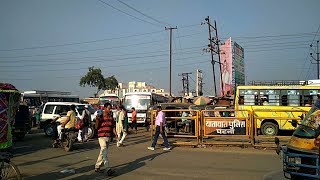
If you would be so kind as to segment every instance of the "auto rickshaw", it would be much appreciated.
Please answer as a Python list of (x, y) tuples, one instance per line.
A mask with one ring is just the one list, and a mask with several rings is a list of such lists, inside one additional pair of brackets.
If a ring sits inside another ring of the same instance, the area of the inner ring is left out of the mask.
[(298, 180), (303, 179), (320, 179), (320, 164), (319, 160), (320, 154), (320, 107), (320, 101), (318, 100), (315, 104), (310, 110), (299, 125), (297, 120), (292, 120), (291, 123), (294, 127), (297, 127), (288, 143), (288, 144), (281, 146), (278, 138), (275, 138), (275, 142), (277, 146), (277, 151), (278, 155), (282, 150), (283, 160), (283, 168), (284, 176), (289, 179), (293, 179)]

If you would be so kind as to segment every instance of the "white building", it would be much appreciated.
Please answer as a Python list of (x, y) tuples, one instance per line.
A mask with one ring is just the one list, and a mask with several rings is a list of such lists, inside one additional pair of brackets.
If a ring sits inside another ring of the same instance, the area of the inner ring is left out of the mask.
[(165, 96), (169, 96), (169, 93), (165, 92), (165, 90), (163, 89), (157, 89), (156, 87), (149, 85), (146, 84), (146, 82), (140, 82), (132, 81), (127, 84), (121, 83), (118, 84), (118, 86), (120, 87), (116, 88), (115, 92), (110, 91), (112, 90), (107, 90), (103, 93), (113, 93), (117, 95), (121, 98), (123, 97), (125, 93), (132, 92), (151, 92), (159, 94)]

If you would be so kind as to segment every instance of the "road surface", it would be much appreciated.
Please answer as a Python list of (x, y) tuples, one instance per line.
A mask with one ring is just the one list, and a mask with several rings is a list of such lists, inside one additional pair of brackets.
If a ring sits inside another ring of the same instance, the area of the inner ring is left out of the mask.
[[(112, 177), (94, 172), (94, 167), (99, 151), (99, 145), (96, 139), (87, 143), (81, 144), (76, 144), (75, 150), (71, 152), (66, 152), (62, 149), (51, 149), (50, 138), (45, 137), (44, 133), (40, 133), (28, 134), (23, 141), (15, 142), (15, 155), (13, 162), (17, 164), (23, 176), (26, 180), (31, 179), (39, 180), (62, 179), (134, 179), (166, 179), (185, 180), (189, 179), (246, 180), (259, 180), (263, 179), (270, 180), (279, 180), (284, 179), (281, 170), (282, 166), (281, 161), (274, 151), (264, 150), (259, 150), (251, 148), (242, 149), (235, 147), (200, 148), (180, 147), (176, 147), (169, 152), (165, 152), (159, 147), (154, 151), (146, 150), (150, 143), (150, 137), (142, 129), (136, 134), (130, 134), (125, 142), (125, 146), (119, 148), (112, 144), (109, 148), (109, 159), (111, 166), (113, 166), (117, 173)], [(76, 173), (61, 173), (61, 171), (67, 169), (73, 169)]]

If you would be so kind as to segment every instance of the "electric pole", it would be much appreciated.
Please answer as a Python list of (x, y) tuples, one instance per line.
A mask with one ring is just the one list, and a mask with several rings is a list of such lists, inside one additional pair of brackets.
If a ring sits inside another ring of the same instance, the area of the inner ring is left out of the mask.
[(177, 29), (177, 27), (173, 28), (171, 27), (169, 28), (165, 27), (165, 30), (170, 30), (170, 73), (169, 77), (170, 75), (170, 78), (169, 82), (170, 80), (169, 91), (169, 96), (172, 97), (172, 86), (171, 88), (172, 80), (172, 30)]
[(212, 95), (216, 96), (217, 92), (216, 85), (215, 68), (215, 62), (213, 58), (214, 55), (212, 49), (213, 47), (212, 42), (211, 29), (209, 15), (205, 20), (207, 21), (209, 34), (209, 39), (210, 43), (209, 45), (211, 56), (211, 61), (213, 72), (213, 78), (214, 90), (214, 94)]
[(203, 80), (202, 71), (198, 69), (197, 68), (197, 72), (196, 76), (197, 74), (196, 91), (196, 95), (198, 96), (202, 96), (203, 94), (202, 90), (203, 86), (204, 82), (203, 84)]
[(178, 75), (181, 76), (182, 76), (183, 92), (183, 94), (188, 96), (190, 91), (189, 90), (189, 74), (193, 74), (191, 73), (182, 73)]
[[(317, 66), (317, 79), (320, 79), (319, 68), (319, 63), (320, 65), (319, 61), (320, 63), (319, 54), (319, 41), (318, 39), (316, 49), (316, 53), (317, 57), (315, 59), (312, 54), (311, 52), (310, 55), (316, 62)], [(312, 44), (311, 43), (310, 47), (314, 46)]]
[[(220, 81), (222, 93), (224, 90), (222, 79), (221, 65), (220, 56), (220, 49), (219, 45), (220, 41), (219, 41), (217, 28), (216, 21), (214, 21), (214, 26), (211, 25), (210, 22), (209, 16), (208, 15), (205, 19), (208, 25), (209, 35), (209, 40), (210, 44), (208, 45), (211, 55), (211, 61), (213, 72), (214, 90), (215, 90), (214, 94), (216, 97), (217, 93), (216, 85), (215, 68), (215, 62), (217, 62), (219, 64), (220, 70)], [(215, 32), (215, 36), (213, 39), (211, 33), (211, 29), (212, 27)], [(214, 54), (217, 54), (218, 56), (219, 61), (216, 61), (214, 59)]]
[(220, 83), (222, 92), (224, 92), (224, 88), (222, 78), (222, 73), (221, 69), (222, 69), (221, 65), (220, 52), (220, 47), (219, 43), (220, 44), (218, 36), (218, 32), (216, 22), (214, 19), (214, 28), (216, 36), (215, 37), (215, 45), (217, 46), (218, 56), (219, 67), (220, 73)]

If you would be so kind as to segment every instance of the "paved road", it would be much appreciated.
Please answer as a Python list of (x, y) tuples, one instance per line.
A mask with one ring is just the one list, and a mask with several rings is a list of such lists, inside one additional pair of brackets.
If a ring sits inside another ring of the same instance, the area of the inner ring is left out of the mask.
[[(97, 139), (84, 144), (76, 144), (76, 150), (70, 152), (66, 152), (62, 149), (55, 149), (51, 148), (50, 139), (45, 137), (43, 133), (31, 134), (27, 135), (24, 141), (16, 142), (15, 149), (15, 156), (13, 160), (18, 166), (25, 179), (47, 180), (52, 179), (151, 179), (205, 179), (230, 180), (234, 179), (241, 180), (257, 179), (276, 180), (283, 179), (281, 169), (281, 160), (277, 157), (273, 151), (235, 148), (236, 147), (204, 148), (206, 149), (183, 147), (177, 147), (168, 153), (159, 148), (154, 151), (150, 151), (145, 148), (150, 144), (150, 137), (145, 133), (141, 131), (137, 134), (129, 134), (125, 147), (118, 148), (113, 144), (109, 147), (110, 162), (117, 172), (116, 176), (107, 178), (105, 175), (93, 172), (94, 166), (99, 150)], [(62, 173), (59, 171), (70, 168), (75, 170), (75, 174), (67, 173)]]

